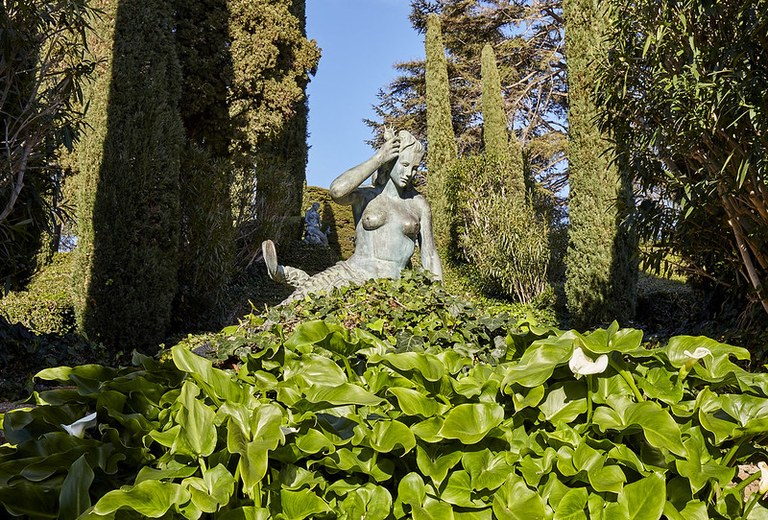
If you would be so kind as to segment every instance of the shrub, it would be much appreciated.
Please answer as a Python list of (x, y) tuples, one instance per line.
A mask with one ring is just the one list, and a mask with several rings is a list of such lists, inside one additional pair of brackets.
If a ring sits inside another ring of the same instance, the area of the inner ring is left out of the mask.
[[(734, 362), (748, 358), (747, 351), (701, 337), (675, 337), (664, 348), (643, 348), (641, 331), (612, 327), (585, 334), (538, 327), (525, 322), (516, 327), (504, 316), (487, 317), (443, 293), (439, 285), (424, 286), (408, 279), (340, 290), (325, 298), (271, 311), (189, 348), (180, 343), (161, 362), (137, 355), (131, 368), (111, 369), (94, 365), (44, 370), (38, 377), (74, 386), (36, 393), (37, 408), (6, 413), (3, 426), (10, 445), (0, 448), (0, 502), (13, 514), (88, 518), (119, 517), (242, 518), (518, 518), (585, 517), (596, 518), (706, 518), (751, 518), (768, 513), (758, 493), (743, 501), (745, 486), (761, 477), (760, 471), (735, 486), (736, 465), (766, 459), (768, 375), (745, 372)], [(357, 306), (343, 307), (351, 294), (361, 297)], [(356, 314), (371, 302), (374, 306), (368, 315)]]
[(75, 322), (72, 298), (69, 290), (72, 265), (71, 258), (68, 253), (59, 253), (54, 256), (51, 264), (47, 265), (33, 277), (25, 291), (15, 292), (10, 293), (0, 300), (0, 316), (4, 317), (9, 323), (19, 323), (34, 332), (40, 334), (47, 334), (64, 335), (75, 331)]
[(450, 176), (454, 183), (449, 190), (453, 200), (452, 208), (459, 224), (455, 231), (458, 256), (470, 264), (475, 272), (477, 282), (489, 294), (502, 294), (523, 303), (530, 303), (548, 288), (547, 275), (550, 255), (548, 222), (535, 213), (531, 205), (512, 196), (515, 189), (513, 183), (495, 161), (479, 157), (464, 157), (458, 161)]

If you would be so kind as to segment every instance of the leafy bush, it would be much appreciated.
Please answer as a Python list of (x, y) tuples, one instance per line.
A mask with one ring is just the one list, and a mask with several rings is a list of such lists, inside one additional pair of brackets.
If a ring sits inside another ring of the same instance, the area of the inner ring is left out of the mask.
[(13, 292), (0, 299), (0, 315), (6, 318), (10, 323), (20, 323), (38, 334), (53, 334), (64, 335), (75, 331), (75, 320), (72, 299), (69, 289), (71, 284), (70, 279), (72, 266), (71, 257), (66, 253), (59, 253), (54, 256), (52, 263), (46, 266), (32, 278), (25, 291)]
[[(374, 282), (310, 302), (296, 302), (291, 320), (274, 321), (292, 309), (275, 309), (201, 342), (194, 339), (174, 347), (165, 361), (136, 356), (133, 368), (111, 369), (94, 365), (44, 370), (39, 378), (71, 385), (36, 393), (37, 408), (6, 413), (3, 426), (10, 445), (0, 448), (0, 501), (11, 514), (63, 518), (211, 517), (216, 518), (502, 518), (762, 518), (768, 511), (758, 493), (743, 501), (744, 487), (760, 477), (760, 472), (733, 486), (737, 464), (766, 459), (768, 375), (747, 372), (734, 363), (749, 357), (747, 351), (702, 337), (676, 337), (664, 348), (644, 349), (641, 331), (612, 327), (586, 334), (563, 332), (522, 322), (516, 329), (505, 316), (487, 317), (443, 294), (438, 284), (414, 295), (406, 282), (388, 282), (383, 291)], [(371, 295), (346, 310), (341, 303), (353, 293)], [(372, 303), (371, 313), (361, 314), (361, 306)], [(418, 319), (427, 302), (434, 307)]]
[(471, 265), (477, 274), (476, 279), (489, 294), (503, 294), (523, 303), (530, 303), (548, 288), (547, 276), (550, 257), (548, 222), (537, 214), (529, 203), (516, 199), (506, 173), (494, 161), (479, 157), (466, 157), (459, 160), (452, 171), (451, 179), (455, 184), (449, 188), (454, 200), (452, 207), (457, 219), (456, 245), (460, 257)]

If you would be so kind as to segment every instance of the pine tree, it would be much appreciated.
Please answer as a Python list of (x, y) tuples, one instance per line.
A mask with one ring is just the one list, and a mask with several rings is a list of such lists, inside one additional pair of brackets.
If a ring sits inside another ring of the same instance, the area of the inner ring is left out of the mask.
[(434, 15), (429, 18), (425, 42), (426, 48), (426, 72), (427, 141), (428, 195), (432, 208), (434, 232), (437, 246), (443, 257), (447, 258), (451, 237), (451, 218), (447, 190), (447, 176), (450, 169), (457, 159), (457, 149), (452, 124), (449, 82), (446, 56), (442, 41), (440, 18)]
[(74, 280), (75, 311), (79, 329), (92, 340), (101, 342), (115, 350), (154, 346), (163, 339), (170, 325), (172, 301), (177, 288), (179, 221), (179, 159), (183, 138), (183, 129), (178, 107), (180, 75), (175, 49), (170, 4), (164, 0), (97, 0), (94, 6), (102, 10), (90, 47), (96, 55), (104, 58), (91, 89), (88, 121), (91, 128), (79, 148), (81, 174), (78, 207), (78, 242)]
[(596, 58), (605, 52), (605, 36), (608, 22), (606, 11), (596, 9), (597, 4), (591, 0), (565, 0), (564, 5), (569, 93), (569, 108), (568, 119), (570, 136), (569, 159), (570, 181), (569, 209), (570, 223), (570, 239), (566, 260), (566, 279), (565, 288), (568, 307), (574, 326), (588, 326), (616, 319), (625, 320), (633, 317), (636, 288), (636, 263), (631, 233), (623, 227), (626, 215), (632, 205), (627, 195), (631, 192), (622, 180), (619, 169), (608, 150), (608, 141), (595, 124), (596, 108), (593, 96)]

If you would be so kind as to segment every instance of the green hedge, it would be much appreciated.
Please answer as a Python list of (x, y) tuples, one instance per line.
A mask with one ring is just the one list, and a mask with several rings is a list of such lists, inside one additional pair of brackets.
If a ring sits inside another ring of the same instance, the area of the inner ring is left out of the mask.
[(64, 335), (75, 331), (75, 322), (72, 298), (69, 290), (72, 265), (71, 256), (67, 253), (59, 253), (54, 256), (52, 263), (46, 266), (32, 278), (25, 291), (13, 292), (0, 299), (0, 316), (4, 317), (9, 323), (20, 323), (34, 332), (40, 334), (47, 334)]

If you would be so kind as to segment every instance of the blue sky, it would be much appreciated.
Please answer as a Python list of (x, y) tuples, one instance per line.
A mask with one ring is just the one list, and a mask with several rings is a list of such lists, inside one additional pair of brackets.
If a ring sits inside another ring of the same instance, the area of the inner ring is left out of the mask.
[(370, 129), (363, 123), (363, 119), (375, 117), (371, 106), (377, 103), (376, 93), (395, 77), (394, 63), (424, 57), (423, 36), (413, 30), (408, 19), (411, 3), (407, 0), (307, 0), (307, 36), (317, 41), (322, 53), (317, 73), (308, 87), (309, 103), (309, 160), (307, 168), (307, 185), (328, 187), (334, 178), (349, 168), (369, 158), (374, 150), (364, 142), (372, 137)]

